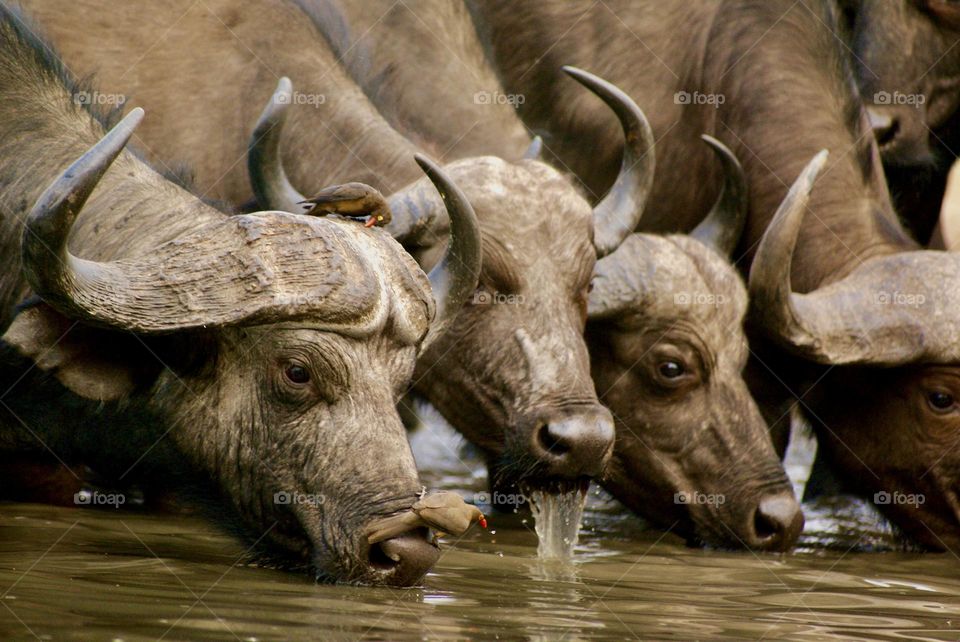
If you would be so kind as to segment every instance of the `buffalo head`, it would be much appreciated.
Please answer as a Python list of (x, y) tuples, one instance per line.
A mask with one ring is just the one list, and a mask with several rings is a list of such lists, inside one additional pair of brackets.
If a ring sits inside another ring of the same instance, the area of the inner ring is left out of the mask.
[(792, 546), (803, 527), (803, 516), (770, 439), (768, 429), (741, 375), (749, 352), (742, 324), (747, 308), (746, 288), (727, 258), (737, 245), (747, 212), (746, 185), (739, 164), (727, 147), (705, 136), (722, 161), (726, 179), (721, 196), (706, 219), (689, 236), (633, 234), (617, 251), (598, 262), (590, 299), (587, 335), (597, 392), (617, 419), (617, 438), (613, 464), (604, 482), (617, 498), (652, 522), (689, 538), (717, 546), (783, 550)]
[[(448, 327), (450, 315), (474, 289), (479, 268), (479, 230), (468, 203), (453, 183), (426, 159), (419, 160), (448, 207), (453, 229), (448, 253), (428, 279), (400, 245), (381, 229), (367, 229), (353, 221), (269, 211), (228, 217), (212, 213), (187, 232), (131, 257), (101, 261), (87, 231), (101, 222), (84, 215), (86, 230), (70, 243), (81, 256), (68, 249), (68, 240), (84, 205), (106, 217), (103, 200), (113, 196), (95, 188), (119, 154), (115, 170), (133, 191), (138, 181), (155, 184), (161, 179), (122, 149), (144, 112), (135, 110), (54, 181), (35, 204), (26, 221), (22, 239), (23, 270), (40, 303), (21, 312), (3, 338), (82, 397), (135, 410), (156, 420), (157, 433), (170, 440), (186, 465), (206, 478), (259, 542), (308, 567), (321, 579), (404, 585), (415, 584), (439, 556), (425, 529), (414, 529), (370, 546), (364, 534), (368, 524), (411, 508), (421, 488), (411, 452), (394, 404), (407, 388), (418, 352), (444, 338), (429, 327)], [(146, 368), (120, 345), (144, 346), (158, 365)], [(167, 183), (152, 193), (176, 201), (178, 189)], [(168, 212), (171, 217), (192, 215), (185, 208)]]
[(827, 158), (821, 151), (795, 182), (760, 243), (750, 274), (751, 303), (757, 324), (791, 353), (826, 367), (805, 397), (805, 407), (827, 460), (844, 483), (870, 497), (904, 531), (928, 547), (941, 549), (960, 545), (960, 504), (956, 498), (960, 482), (960, 452), (956, 451), (960, 388), (960, 270), (955, 254), (932, 251), (910, 251), (866, 258), (846, 276), (805, 294), (791, 291), (792, 256), (815, 177)]

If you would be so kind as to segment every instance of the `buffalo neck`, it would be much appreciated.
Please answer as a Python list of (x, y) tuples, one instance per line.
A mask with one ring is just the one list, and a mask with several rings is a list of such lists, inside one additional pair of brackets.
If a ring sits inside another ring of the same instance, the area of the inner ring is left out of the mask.
[(520, 158), (532, 139), (514, 109), (525, 100), (525, 96), (506, 93), (486, 56), (466, 5), (446, 0), (423, 0), (416, 3), (398, 3), (391, 0), (345, 0), (340, 3), (355, 39), (347, 44), (344, 53), (351, 73), (394, 128), (421, 144), (435, 145), (444, 152), (444, 160), (493, 155), (508, 159)]
[(396, 192), (422, 175), (414, 161), (414, 154), (420, 150), (390, 126), (354, 85), (346, 92), (338, 90), (330, 95), (329, 101), (322, 109), (302, 108), (291, 111), (281, 142), (284, 153), (284, 164), (292, 184), (305, 195), (312, 195), (329, 184), (356, 181), (371, 185), (385, 194)]
[[(412, 156), (417, 149), (391, 129), (339, 64), (327, 42), (305, 13), (288, 0), (248, 0), (240, 8), (234, 0), (211, 0), (201, 3), (185, 0), (125, 5), (96, 0), (79, 0), (65, 4), (56, 0), (24, 0), (23, 4), (63, 56), (72, 71), (81, 76), (95, 75), (102, 96), (129, 99), (125, 106), (139, 105), (147, 114), (132, 143), (156, 167), (188, 166), (200, 194), (240, 206), (247, 206), (253, 198), (246, 165), (246, 149), (257, 119), (283, 75), (292, 79), (294, 91), (283, 139), (287, 169), (295, 186), (308, 195), (327, 185), (355, 180), (368, 183), (387, 192), (421, 176)], [(150, 25), (164, 25), (162, 39), (149, 32)], [(107, 10), (111, 20), (97, 21), (89, 19)], [(145, 39), (153, 44), (144, 51)]]
[(484, 25), (507, 91), (526, 95), (520, 113), (532, 128), (551, 132), (544, 141), (598, 198), (615, 179), (623, 146), (614, 120), (559, 72), (561, 64), (573, 64), (602, 75), (628, 93), (646, 113), (656, 137), (657, 175), (639, 229), (658, 233), (692, 230), (708, 212), (720, 189), (720, 167), (699, 136), (708, 132), (733, 149), (745, 168), (750, 186), (751, 208), (742, 248), (747, 254), (737, 265), (746, 270), (754, 250), (789, 186), (819, 149), (829, 148), (831, 157), (814, 190), (794, 263), (794, 285), (801, 292), (846, 275), (869, 257), (914, 248), (897, 223), (878, 164), (872, 162), (870, 132), (860, 120), (860, 100), (839, 39), (832, 34), (829, 3), (795, 3), (790, 0), (732, 0), (688, 3), (616, 0), (589, 6), (552, 0), (534, 3), (489, 0), (470, 4)]
[(872, 133), (863, 116), (861, 101), (837, 37), (828, 26), (835, 22), (827, 7), (742, 0), (717, 13), (707, 45), (707, 52), (727, 52), (721, 56), (704, 55), (703, 85), (707, 91), (730, 98), (716, 111), (713, 131), (734, 148), (748, 176), (751, 202), (746, 237), (742, 245), (751, 255), (793, 180), (820, 149), (828, 149), (831, 155), (812, 192), (796, 251), (793, 273), (794, 288), (802, 292), (843, 277), (870, 257), (916, 248), (899, 227), (876, 154)]

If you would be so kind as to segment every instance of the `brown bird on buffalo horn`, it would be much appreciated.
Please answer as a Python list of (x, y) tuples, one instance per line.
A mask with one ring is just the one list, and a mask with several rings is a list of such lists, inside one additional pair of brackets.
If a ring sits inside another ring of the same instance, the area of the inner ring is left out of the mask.
[(321, 216), (332, 213), (351, 218), (361, 218), (366, 217), (365, 227), (384, 226), (392, 220), (392, 214), (386, 200), (379, 191), (368, 185), (356, 181), (344, 184), (330, 186), (323, 189), (314, 197), (300, 202), (300, 204), (313, 206), (304, 214), (310, 215)]
[(474, 522), (478, 522), (485, 529), (487, 524), (484, 515), (475, 506), (466, 504), (457, 493), (442, 491), (423, 496), (406, 512), (379, 520), (370, 525), (367, 530), (367, 540), (371, 545), (397, 536), (413, 529), (425, 526), (438, 532), (438, 536), (448, 533), (461, 536)]

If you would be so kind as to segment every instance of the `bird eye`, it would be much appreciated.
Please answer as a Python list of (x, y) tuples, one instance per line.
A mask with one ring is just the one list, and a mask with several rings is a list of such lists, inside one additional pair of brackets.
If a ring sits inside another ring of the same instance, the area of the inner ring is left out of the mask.
[(685, 372), (684, 366), (676, 361), (665, 361), (659, 364), (658, 369), (660, 375), (668, 379), (674, 379), (682, 376)]
[(286, 367), (284, 373), (285, 377), (292, 383), (299, 385), (307, 384), (310, 380), (310, 374), (307, 368), (298, 364), (291, 364)]
[(954, 406), (955, 402), (954, 397), (950, 394), (938, 391), (932, 391), (927, 394), (927, 400), (932, 409), (936, 411), (943, 411), (948, 410)]

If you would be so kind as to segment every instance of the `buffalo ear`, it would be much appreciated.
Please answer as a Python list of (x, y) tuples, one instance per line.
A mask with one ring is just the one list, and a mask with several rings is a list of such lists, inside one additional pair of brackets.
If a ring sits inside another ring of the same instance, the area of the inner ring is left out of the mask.
[(113, 401), (129, 395), (154, 379), (162, 366), (137, 337), (130, 333), (87, 326), (62, 315), (46, 304), (41, 302), (20, 311), (1, 339), (35, 364), (42, 371), (51, 373), (68, 389), (84, 398), (100, 401)]

